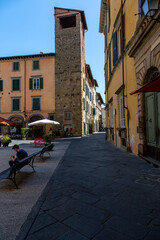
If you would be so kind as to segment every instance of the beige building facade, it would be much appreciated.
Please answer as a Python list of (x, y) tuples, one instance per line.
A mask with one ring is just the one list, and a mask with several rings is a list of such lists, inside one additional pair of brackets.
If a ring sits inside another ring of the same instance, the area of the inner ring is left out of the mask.
[(42, 53), (40, 54), (21, 56), (5, 57), (0, 58), (0, 116), (16, 122), (20, 124), (20, 127), (25, 127), (31, 122), (45, 118), (49, 118), (52, 119), (55, 111), (55, 66), (55, 54), (51, 53), (45, 54)]

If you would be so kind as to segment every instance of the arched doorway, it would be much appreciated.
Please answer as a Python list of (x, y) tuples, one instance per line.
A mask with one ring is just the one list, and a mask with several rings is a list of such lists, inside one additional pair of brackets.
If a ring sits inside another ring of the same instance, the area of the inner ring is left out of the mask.
[(16, 138), (21, 138), (21, 129), (23, 126), (24, 122), (24, 118), (22, 116), (18, 115), (14, 115), (12, 116), (8, 119), (16, 123), (18, 125), (14, 127), (10, 127), (10, 133), (12, 137), (13, 138), (18, 139)]
[[(146, 130), (146, 137), (147, 151), (147, 155), (154, 158), (158, 160), (160, 160), (160, 92), (148, 92), (146, 93), (145, 94), (145, 110)], [(149, 82), (150, 81), (160, 74), (158, 71), (158, 69), (154, 67), (149, 70), (146, 76), (146, 82)]]

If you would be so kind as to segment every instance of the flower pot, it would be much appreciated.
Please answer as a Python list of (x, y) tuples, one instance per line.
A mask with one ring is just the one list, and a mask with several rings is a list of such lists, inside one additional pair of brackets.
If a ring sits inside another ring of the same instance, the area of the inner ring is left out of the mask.
[(9, 143), (5, 142), (7, 143), (3, 143), (3, 147), (8, 147)]

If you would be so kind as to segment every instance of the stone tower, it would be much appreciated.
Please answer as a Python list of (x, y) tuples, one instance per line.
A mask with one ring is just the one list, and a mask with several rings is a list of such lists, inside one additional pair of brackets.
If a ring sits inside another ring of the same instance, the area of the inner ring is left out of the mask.
[(85, 72), (85, 31), (87, 27), (85, 16), (83, 11), (59, 8), (55, 8), (55, 56), (56, 54), (55, 63), (55, 119), (60, 122), (62, 127), (61, 132), (62, 136), (66, 131), (67, 128), (67, 134), (71, 134), (69, 133), (72, 132), (73, 136), (81, 136), (83, 133), (83, 118), (82, 114), (83, 92), (83, 88)]

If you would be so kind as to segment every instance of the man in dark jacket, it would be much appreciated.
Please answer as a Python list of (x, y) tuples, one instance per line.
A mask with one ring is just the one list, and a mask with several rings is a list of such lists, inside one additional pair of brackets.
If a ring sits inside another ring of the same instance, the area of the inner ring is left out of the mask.
[(28, 154), (25, 150), (21, 149), (20, 149), (18, 145), (14, 145), (12, 148), (16, 153), (16, 155), (14, 156), (10, 156), (11, 160), (9, 162), (10, 167), (12, 167), (14, 163), (15, 163), (24, 158), (28, 156)]

